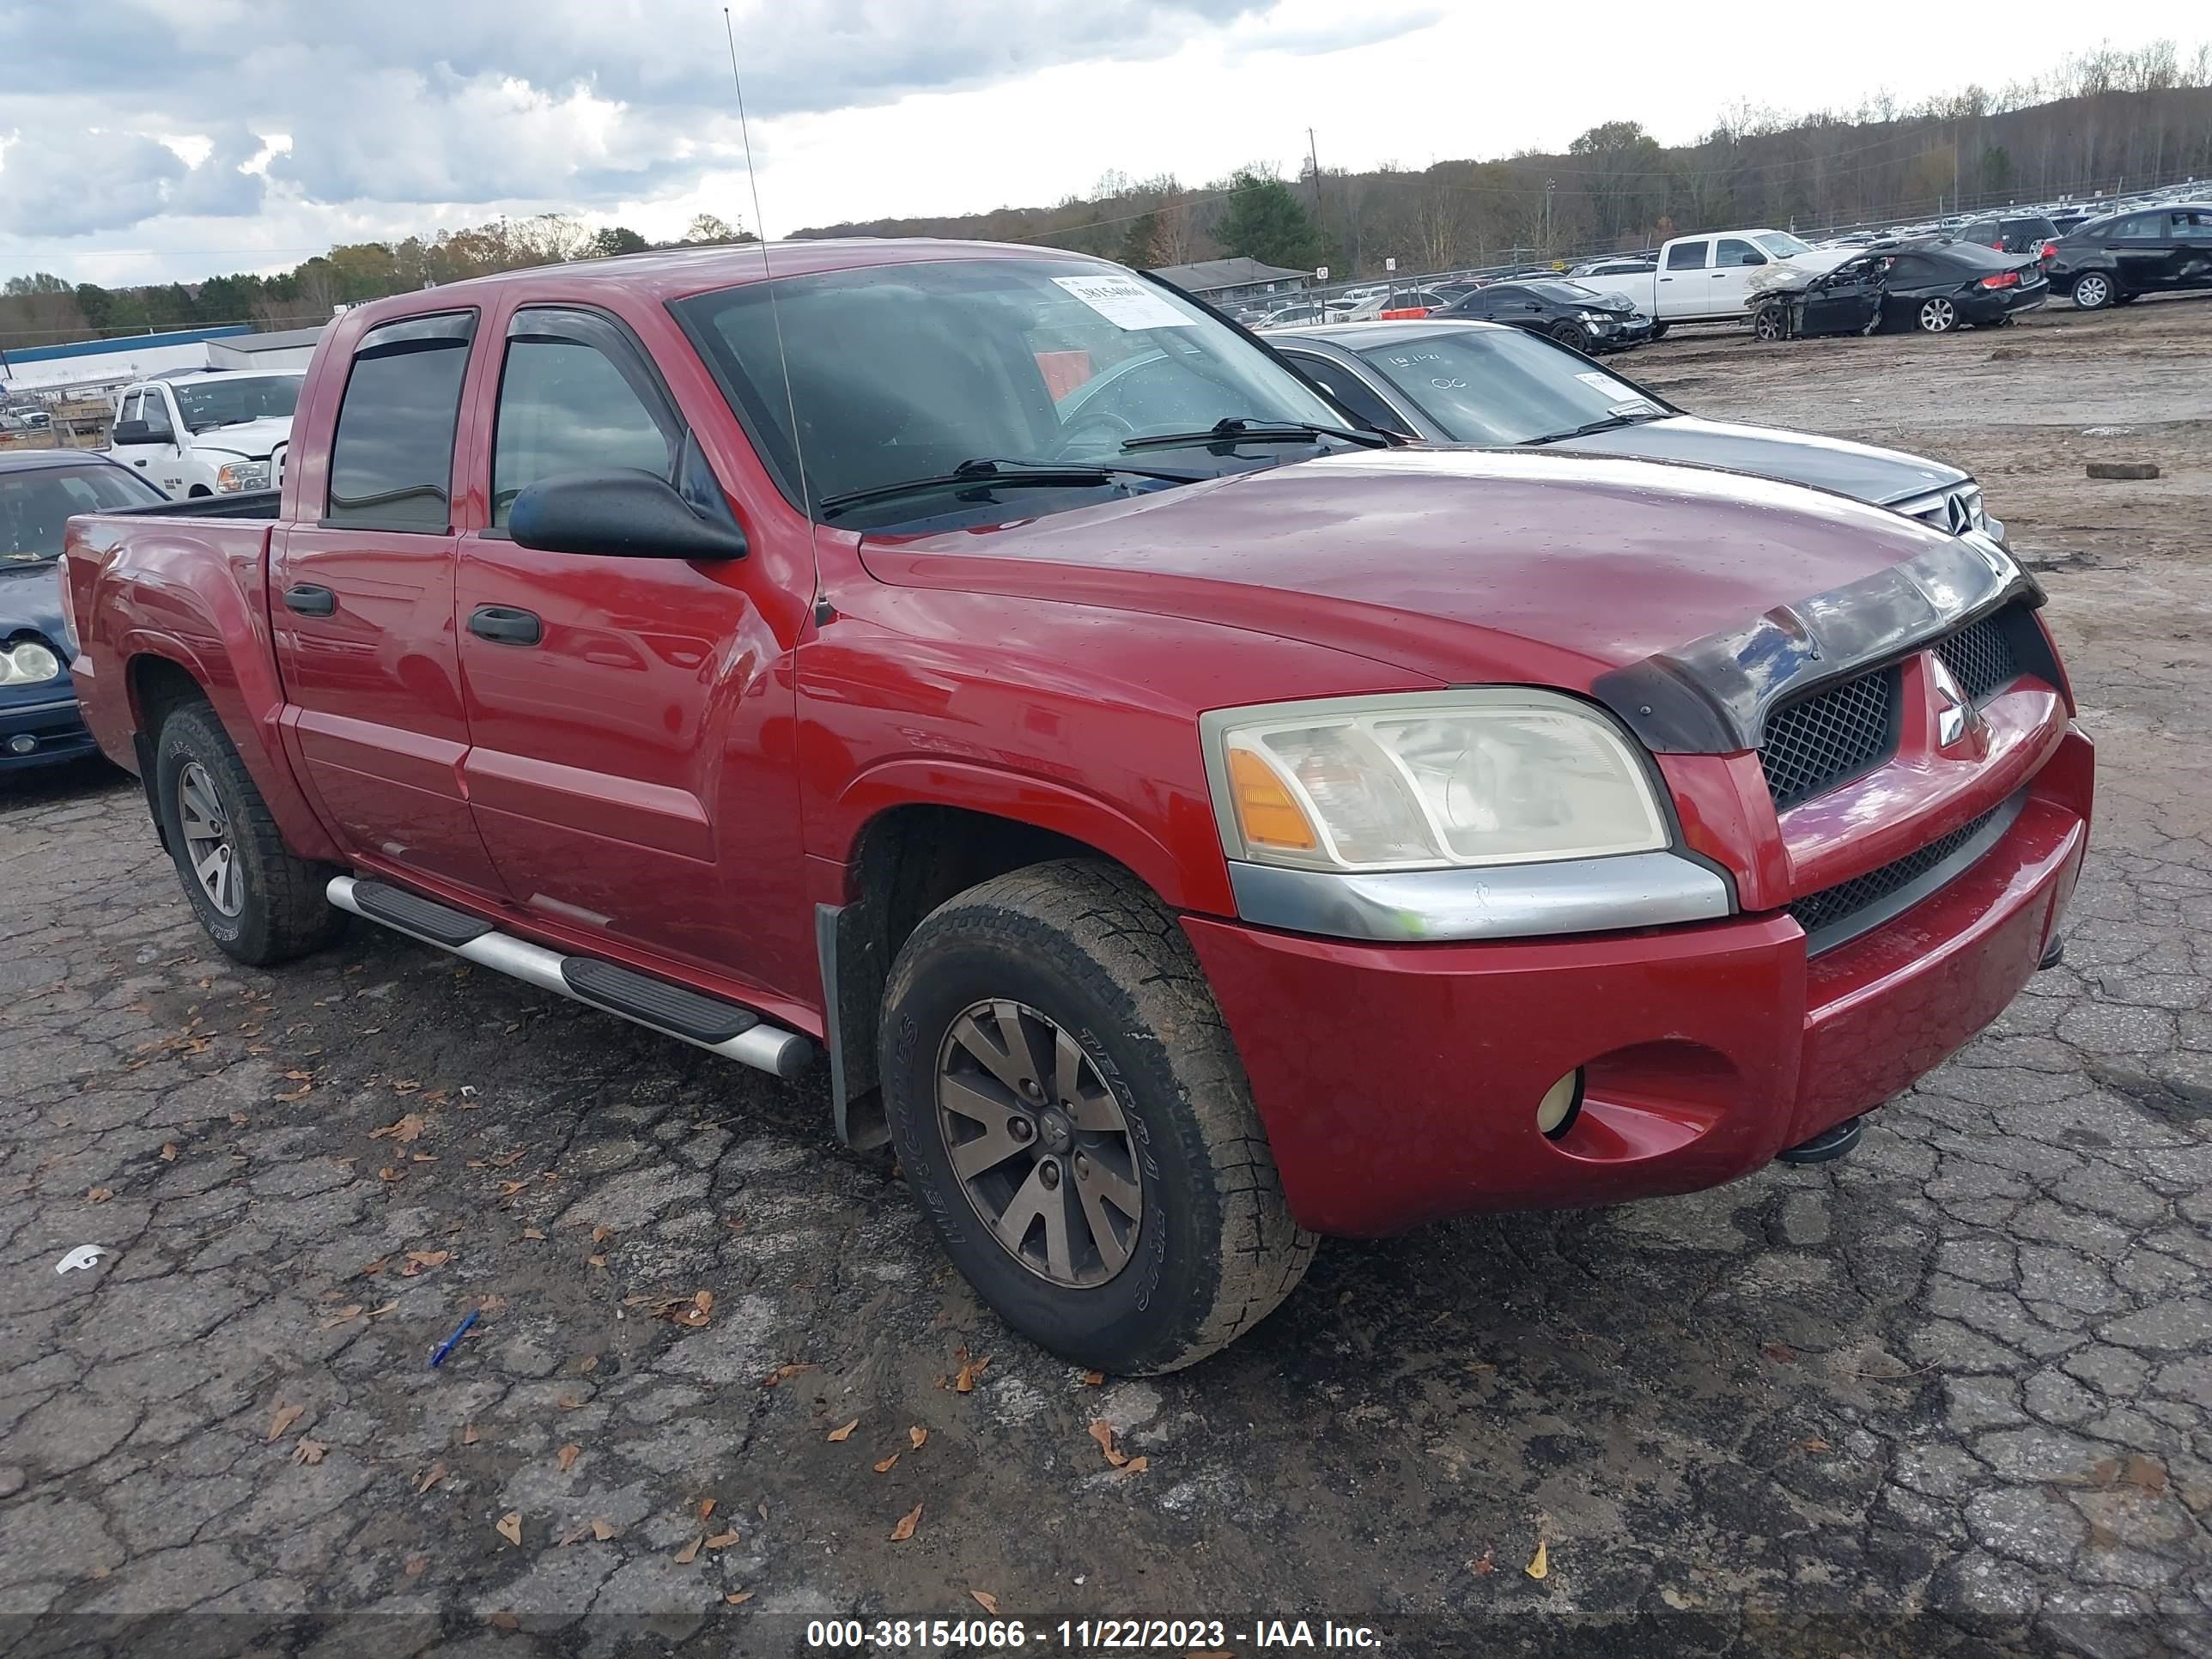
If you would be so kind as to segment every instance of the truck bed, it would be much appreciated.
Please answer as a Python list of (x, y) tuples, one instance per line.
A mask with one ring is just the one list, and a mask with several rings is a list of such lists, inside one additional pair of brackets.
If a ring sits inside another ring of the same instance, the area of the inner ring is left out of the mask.
[(143, 507), (111, 509), (101, 517), (143, 517), (275, 520), (278, 515), (281, 491), (270, 489), (227, 495), (212, 495), (150, 504)]

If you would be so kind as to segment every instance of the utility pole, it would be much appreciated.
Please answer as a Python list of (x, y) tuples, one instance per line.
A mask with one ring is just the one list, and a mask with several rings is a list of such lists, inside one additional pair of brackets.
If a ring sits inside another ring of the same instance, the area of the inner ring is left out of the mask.
[(1326, 227), (1322, 186), (1322, 179), (1315, 141), (1314, 130), (1310, 126), (1308, 130), (1310, 162), (1316, 200), (1316, 216), (1317, 227), (1325, 236)]
[(1555, 179), (1547, 177), (1544, 216), (1544, 249), (1547, 257), (1551, 254), (1553, 245), (1553, 196), (1556, 182)]

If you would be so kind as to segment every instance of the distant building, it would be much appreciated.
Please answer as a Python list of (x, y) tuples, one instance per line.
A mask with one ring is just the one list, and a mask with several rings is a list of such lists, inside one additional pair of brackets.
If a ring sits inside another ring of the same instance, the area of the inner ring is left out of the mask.
[(1241, 303), (1262, 295), (1295, 292), (1305, 287), (1311, 280), (1311, 272), (1267, 265), (1246, 256), (1197, 262), (1152, 270), (1150, 274), (1195, 297), (1215, 302)]
[(241, 370), (298, 372), (306, 370), (325, 325), (274, 331), (237, 335), (208, 343), (208, 366), (217, 370)]
[(211, 342), (247, 335), (252, 331), (243, 325), (205, 329), (172, 331), (55, 346), (9, 349), (0, 362), (0, 384), (17, 393), (67, 389), (97, 392), (169, 371), (209, 368)]

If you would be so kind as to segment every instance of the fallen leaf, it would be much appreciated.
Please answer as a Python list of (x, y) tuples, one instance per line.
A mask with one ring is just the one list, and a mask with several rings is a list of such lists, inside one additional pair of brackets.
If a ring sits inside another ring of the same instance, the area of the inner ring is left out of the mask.
[(526, 1241), (544, 1241), (547, 1236), (542, 1230), (533, 1227), (523, 1229), (521, 1238)]
[(512, 1545), (519, 1547), (521, 1540), (522, 1518), (519, 1510), (511, 1510), (501, 1518), (495, 1526), (495, 1530)]
[(435, 1156), (418, 1152), (411, 1154), (411, 1162), (422, 1164), (432, 1163), (439, 1161)]
[[(283, 1073), (283, 1077), (288, 1080), (297, 1082), (313, 1080), (313, 1073), (303, 1070), (291, 1070)], [(389, 1133), (389, 1130), (371, 1132), (373, 1135)]]
[(1535, 1580), (1544, 1580), (1548, 1575), (1547, 1542), (1540, 1539), (1534, 1556), (1524, 1570), (1527, 1575)]
[(987, 1612), (995, 1616), (1000, 1612), (997, 1597), (991, 1593), (971, 1589), (969, 1593), (972, 1599)]
[(556, 1547), (565, 1547), (579, 1541), (590, 1534), (591, 1528), (589, 1522), (579, 1522), (560, 1536), (556, 1541)]
[(487, 1615), (486, 1622), (495, 1628), (511, 1631), (519, 1629), (520, 1622), (516, 1614), (511, 1610), (502, 1609)]
[(1104, 1380), (1104, 1372), (1094, 1370), (1083, 1372), (1080, 1381), (1086, 1386), (1094, 1387), (1103, 1386)]
[(452, 1252), (446, 1250), (411, 1250), (405, 1253), (409, 1267), (402, 1273), (441, 1266), (452, 1259)]
[(604, 1518), (594, 1518), (591, 1523), (591, 1532), (597, 1541), (607, 1541), (619, 1536), (619, 1530)]
[(160, 1158), (166, 1162), (173, 1162), (178, 1155), (178, 1149), (174, 1142), (165, 1142), (160, 1151)]
[(592, 1242), (595, 1244), (603, 1243), (612, 1235), (613, 1229), (605, 1224), (599, 1224), (593, 1228), (591, 1235)]
[(792, 1363), (780, 1366), (763, 1378), (761, 1387), (775, 1388), (793, 1377), (817, 1368), (811, 1363)]
[(728, 1592), (723, 1598), (726, 1604), (732, 1605), (740, 1605), (754, 1598), (756, 1592), (750, 1590)]
[(595, 1353), (585, 1356), (578, 1364), (579, 1374), (589, 1374), (597, 1370), (599, 1362), (599, 1356)]
[(2122, 1479), (2148, 1492), (2156, 1493), (2163, 1491), (2167, 1482), (2166, 1472), (2161, 1465), (2147, 1456), (2135, 1455), (2129, 1456)]
[[(399, 1079), (392, 1084), (394, 1091), (404, 1095), (413, 1093), (420, 1090), (422, 1086), (418, 1079)], [(402, 1135), (401, 1139), (411, 1139), (411, 1136)], [(416, 1133), (421, 1133), (418, 1127)]]
[(593, 1255), (586, 1258), (586, 1265), (593, 1268), (604, 1269), (607, 1264), (607, 1257), (604, 1255)]
[(581, 1447), (573, 1442), (561, 1446), (556, 1455), (559, 1470), (565, 1473), (572, 1468), (580, 1455)]
[(320, 1464), (328, 1450), (327, 1444), (303, 1437), (295, 1444), (291, 1460), (296, 1464), (308, 1466)]
[(319, 1328), (325, 1330), (333, 1329), (355, 1319), (362, 1317), (365, 1311), (364, 1304), (354, 1304), (336, 1311), (331, 1317), (324, 1322)]
[(1762, 1356), (1777, 1364), (1795, 1364), (1798, 1357), (1796, 1352), (1787, 1345), (1778, 1341), (1771, 1341), (1761, 1345), (1759, 1351)]
[(901, 1517), (890, 1533), (889, 1541), (896, 1542), (908, 1541), (914, 1535), (923, 1511), (923, 1505), (918, 1503), (914, 1509)]
[(358, 1270), (360, 1276), (374, 1276), (383, 1272), (388, 1262), (389, 1257), (377, 1259), (365, 1265)]
[(1116, 1468), (1124, 1467), (1129, 1461), (1127, 1455), (1118, 1449), (1115, 1443), (1115, 1432), (1111, 1425), (1103, 1419), (1091, 1423), (1087, 1432), (1099, 1445), (1109, 1464)]
[(1806, 1437), (1801, 1443), (1802, 1449), (1808, 1453), (1820, 1454), (1828, 1452), (1831, 1449), (1830, 1443), (1819, 1437)]
[(889, 1473), (899, 1460), (901, 1454), (895, 1452), (888, 1457), (872, 1465), (874, 1472), (880, 1474)]
[(415, 1488), (415, 1495), (422, 1495), (444, 1480), (448, 1474), (447, 1467), (441, 1462), (434, 1462), (420, 1478)]
[(93, 1187), (88, 1190), (86, 1196), (88, 1201), (95, 1204), (108, 1201), (113, 1195), (112, 1189), (103, 1187)]
[(392, 1166), (383, 1166), (379, 1170), (379, 1179), (387, 1183), (398, 1182), (404, 1178), (407, 1172), (404, 1170)]
[(664, 1310), (663, 1316), (681, 1325), (696, 1328), (708, 1322), (714, 1304), (714, 1296), (711, 1291), (702, 1290), (687, 1301), (678, 1302)]
[(678, 1552), (673, 1559), (676, 1565), (690, 1565), (696, 1559), (703, 1541), (703, 1537), (695, 1536), (692, 1541)]
[(956, 1349), (955, 1359), (959, 1363), (951, 1386), (955, 1392), (964, 1394), (972, 1392), (977, 1379), (991, 1362), (988, 1356), (971, 1359), (964, 1346)]
[(472, 1422), (465, 1425), (460, 1438), (461, 1443), (467, 1445), (477, 1443), (481, 1438), (479, 1431)]
[(1146, 1472), (1149, 1467), (1148, 1456), (1139, 1455), (1127, 1461), (1116, 1473), (1124, 1477)]
[(831, 1443), (842, 1443), (848, 1439), (857, 1427), (860, 1419), (856, 1418), (846, 1424), (828, 1432), (825, 1438)]
[(276, 1094), (273, 1097), (277, 1103), (296, 1103), (313, 1092), (313, 1084), (303, 1083), (295, 1090)]
[(275, 1410), (264, 1443), (272, 1443), (283, 1437), (285, 1432), (305, 1413), (304, 1405), (289, 1405), (280, 1402)]
[[(492, 1167), (503, 1168), (511, 1167), (526, 1156), (527, 1147), (520, 1147), (506, 1153), (493, 1156), (488, 1161)], [(463, 1093), (468, 1095), (474, 1093), (472, 1089), (465, 1087)]]
[(1481, 1556), (1469, 1560), (1467, 1565), (1471, 1571), (1480, 1576), (1488, 1576), (1496, 1571), (1492, 1553), (1486, 1549)]
[(720, 1550), (733, 1547), (741, 1541), (739, 1534), (734, 1528), (705, 1538), (706, 1548)]
[(558, 1408), (566, 1411), (580, 1409), (583, 1404), (582, 1401), (572, 1394), (564, 1393), (557, 1396), (555, 1403)]
[(429, 1556), (421, 1553), (414, 1553), (407, 1556), (403, 1564), (403, 1572), (409, 1577), (418, 1577), (427, 1571), (430, 1564)]
[(908, 1434), (910, 1444), (913, 1449), (919, 1449), (926, 1442), (928, 1437), (928, 1431), (925, 1429), (918, 1426), (909, 1427)]

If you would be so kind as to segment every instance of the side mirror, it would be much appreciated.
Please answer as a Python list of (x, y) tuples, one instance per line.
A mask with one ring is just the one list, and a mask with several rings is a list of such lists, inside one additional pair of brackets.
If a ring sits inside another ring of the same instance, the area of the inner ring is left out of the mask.
[(156, 441), (150, 426), (143, 419), (118, 422), (113, 428), (112, 441), (113, 444), (120, 446), (143, 445)]
[(517, 493), (510, 507), (507, 528), (517, 544), (536, 550), (577, 555), (715, 561), (744, 557), (749, 547), (738, 526), (701, 515), (666, 481), (636, 469), (611, 469), (562, 475), (531, 483)]

